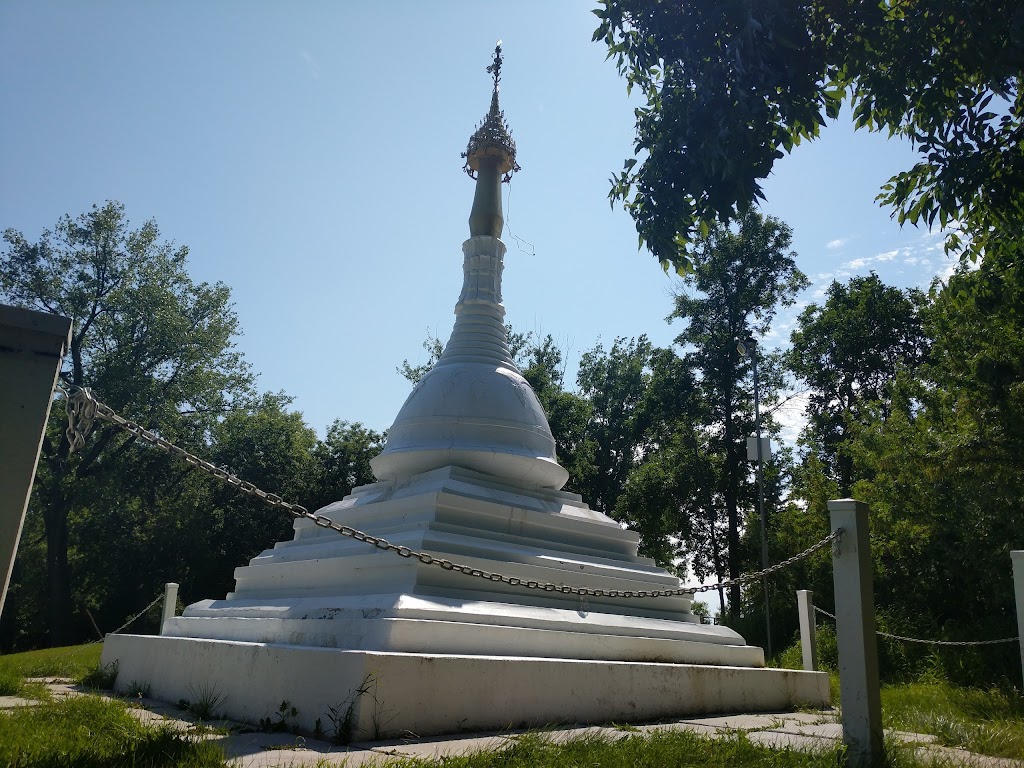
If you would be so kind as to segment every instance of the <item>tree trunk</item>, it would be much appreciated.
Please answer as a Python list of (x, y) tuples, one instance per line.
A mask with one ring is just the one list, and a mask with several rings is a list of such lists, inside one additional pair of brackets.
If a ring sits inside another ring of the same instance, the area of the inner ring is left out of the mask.
[[(739, 514), (738, 509), (738, 475), (737, 471), (739, 460), (737, 453), (733, 422), (732, 390), (728, 385), (724, 394), (724, 434), (726, 459), (724, 468), (725, 482), (722, 490), (727, 511), (728, 533), (728, 551), (727, 555), (730, 579), (736, 579), (741, 575), (739, 554), (740, 548)], [(740, 605), (741, 595), (739, 585), (729, 587), (729, 614), (733, 623), (740, 618)]]
[(47, 612), (50, 643), (51, 647), (65, 646), (72, 642), (72, 606), (69, 563), (68, 558), (68, 518), (69, 504), (62, 495), (53, 500), (44, 513), (45, 529), (47, 548)]

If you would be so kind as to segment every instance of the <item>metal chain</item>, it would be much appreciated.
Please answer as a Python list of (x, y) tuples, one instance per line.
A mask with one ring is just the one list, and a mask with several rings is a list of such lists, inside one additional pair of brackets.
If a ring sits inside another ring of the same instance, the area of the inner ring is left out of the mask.
[(805, 550), (765, 569), (714, 584), (672, 589), (634, 590), (597, 589), (523, 579), (494, 572), (436, 557), (338, 523), (325, 516), (312, 513), (303, 506), (288, 502), (275, 494), (268, 493), (230, 473), (226, 470), (196, 456), (162, 438), (138, 424), (122, 417), (96, 399), (88, 388), (74, 388), (71, 392), (63, 391), (67, 399), (68, 438), (72, 445), (81, 447), (96, 418), (111, 422), (125, 431), (198, 468), (272, 507), (283, 509), (295, 517), (309, 520), (319, 527), (332, 530), (344, 536), (370, 544), (383, 551), (391, 551), (403, 558), (415, 558), (422, 564), (516, 587), (571, 595), (616, 598), (643, 598), (691, 596), (697, 593), (739, 586), (756, 581), (805, 558), (834, 542), (838, 543), (843, 530), (839, 529)]
[[(921, 639), (893, 634), (876, 630), (876, 634), (883, 637), (907, 642), (941, 646), (982, 646), (1016, 642), (1021, 638), (1015, 637), (992, 640), (976, 641), (948, 641)], [(814, 610), (836, 621), (835, 615), (815, 605)]]
[(86, 647), (104, 642), (107, 636), (119, 633), (137, 620), (145, 614), (162, 600), (164, 596), (162, 591), (153, 601), (138, 613), (129, 619), (118, 628), (99, 639), (86, 643), (82, 647)]

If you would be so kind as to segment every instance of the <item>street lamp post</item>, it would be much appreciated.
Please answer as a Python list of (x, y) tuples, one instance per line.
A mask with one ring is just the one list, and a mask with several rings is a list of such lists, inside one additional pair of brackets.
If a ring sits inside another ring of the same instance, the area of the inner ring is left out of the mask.
[[(758, 492), (758, 508), (761, 531), (761, 556), (762, 568), (765, 569), (769, 566), (767, 539), (767, 525), (764, 501), (763, 453), (759, 401), (759, 391), (757, 341), (749, 335), (746, 339), (737, 340), (737, 348), (740, 354), (751, 360), (752, 367), (755, 414), (756, 454), (757, 465), (756, 476)], [(772, 643), (768, 576), (762, 576), (764, 590), (766, 627), (766, 650), (768, 658), (772, 657)]]

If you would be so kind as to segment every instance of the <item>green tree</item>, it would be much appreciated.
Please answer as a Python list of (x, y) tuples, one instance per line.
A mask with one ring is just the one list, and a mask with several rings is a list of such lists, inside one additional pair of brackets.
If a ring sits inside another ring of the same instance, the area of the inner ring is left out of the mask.
[[(747, 369), (749, 362), (739, 356), (735, 340), (766, 334), (778, 307), (792, 305), (797, 293), (807, 285), (807, 279), (795, 265), (795, 253), (791, 252), (791, 229), (779, 220), (747, 210), (735, 231), (716, 225), (696, 243), (693, 272), (686, 276), (671, 318), (686, 324), (676, 339), (686, 366), (693, 370), (700, 390), (707, 445), (705, 450), (713, 456), (714, 476), (705, 513), (713, 536), (721, 519), (725, 521), (728, 572), (731, 579), (740, 575), (742, 566), (741, 537), (745, 504), (751, 493), (744, 438), (753, 433), (754, 422), (752, 385)], [(777, 357), (759, 354), (761, 401), (770, 404), (781, 386), (781, 369)], [(729, 601), (732, 620), (739, 619), (740, 589), (732, 588)], [(769, 435), (776, 428), (769, 417), (765, 419), (765, 428)]]
[(795, 2), (791, 0), (733, 1), (601, 0), (594, 39), (603, 41), (630, 89), (638, 88), (645, 103), (636, 110), (635, 154), (612, 179), (611, 201), (621, 200), (634, 218), (641, 238), (665, 267), (689, 268), (689, 250), (713, 223), (730, 223), (762, 194), (760, 180), (768, 176), (777, 160), (803, 140), (815, 139), (826, 119), (837, 117), (844, 99), (850, 103), (855, 126), (909, 138), (918, 150), (920, 162), (890, 179), (877, 199), (892, 207), (900, 222), (958, 224), (946, 242), (947, 252), (963, 251), (976, 259), (999, 252), (1020, 254), (1019, 232), (1024, 228), (1024, 97), (1019, 89), (1024, 56), (1024, 7), (1012, 1), (921, 0), (917, 2)]
[(546, 415), (555, 443), (557, 460), (571, 475), (564, 489), (582, 494), (588, 492), (584, 479), (590, 476), (595, 444), (587, 431), (592, 414), (591, 404), (577, 393), (566, 390), (564, 384), (565, 365), (563, 352), (550, 333), (540, 338), (531, 333), (517, 334), (510, 331), (510, 345), (513, 356), (522, 367), (522, 374), (534, 391)]
[[(67, 385), (92, 387), (114, 410), (134, 416), (173, 442), (198, 447), (217, 416), (252, 396), (252, 376), (232, 342), (239, 329), (227, 286), (192, 282), (185, 269), (187, 248), (160, 242), (159, 230), (153, 220), (132, 231), (121, 204), (109, 202), (74, 219), (66, 215), (34, 243), (13, 229), (3, 235), (8, 246), (0, 267), (0, 297), (10, 303), (67, 316), (73, 319), (72, 340), (61, 376)], [(109, 483), (121, 457), (132, 449), (135, 440), (109, 424), (99, 424), (84, 451), (72, 455), (58, 414), (54, 414), (45, 436), (30, 512), (42, 516), (46, 544), (47, 604), (50, 644), (66, 644), (75, 635), (69, 522), (93, 507), (95, 485)], [(131, 475), (119, 477), (125, 488), (143, 488), (149, 479)]]
[(607, 352), (600, 343), (581, 357), (577, 379), (580, 396), (589, 404), (589, 419), (585, 429), (590, 461), (581, 468), (581, 475), (578, 479), (582, 495), (592, 508), (609, 515), (613, 514), (620, 494), (628, 476), (646, 452), (648, 443), (647, 426), (649, 410), (643, 407), (651, 376), (651, 365), (654, 348), (645, 335), (637, 339), (618, 338)]
[(845, 447), (848, 420), (861, 420), (863, 407), (869, 403), (881, 403), (883, 415), (887, 410), (888, 388), (899, 370), (914, 369), (924, 361), (928, 348), (921, 315), (927, 299), (918, 289), (903, 290), (885, 285), (873, 272), (870, 276), (853, 278), (844, 285), (834, 281), (829, 288), (823, 305), (811, 304), (799, 316), (787, 360), (790, 369), (809, 389), (808, 411), (809, 423), (803, 438), (834, 473), (841, 497), (849, 496), (854, 479), (852, 459)]
[(352, 423), (338, 419), (329, 428), (325, 439), (318, 442), (313, 452), (315, 477), (311, 488), (308, 505), (310, 509), (318, 509), (343, 498), (358, 486), (375, 482), (375, 477), (370, 466), (370, 460), (382, 451), (386, 435), (372, 430), (358, 422)]
[[(1020, 504), (1024, 489), (1024, 268), (995, 253), (975, 270), (961, 268), (944, 287), (936, 286), (921, 313), (924, 337), (931, 343), (925, 362), (898, 367), (883, 399), (859, 404), (858, 418), (846, 421), (845, 447), (853, 461), (853, 496), (870, 504), (876, 609), (881, 629), (898, 634), (949, 640), (976, 640), (1013, 636), (1015, 629), (1008, 551), (1023, 547)], [(1019, 676), (1019, 659), (1010, 645), (972, 648), (925, 648), (883, 640), (880, 645), (884, 673), (890, 677), (907, 677), (936, 666), (953, 679), (975, 685)], [(782, 513), (774, 530), (781, 555), (794, 554), (828, 533), (826, 501), (840, 491), (829, 468), (813, 454), (794, 472), (794, 500)], [(833, 589), (825, 553), (793, 569), (802, 587), (814, 589), (827, 610)]]
[[(229, 411), (213, 425), (206, 455), (213, 463), (287, 500), (309, 506), (318, 468), (314, 455), (319, 446), (314, 430), (305, 423), (301, 413), (285, 410), (292, 399), (282, 393), (266, 393), (249, 406)], [(195, 589), (203, 590), (206, 596), (224, 594), (233, 587), (233, 571), (276, 542), (290, 537), (294, 518), (289, 514), (241, 493), (231, 486), (211, 477), (208, 543), (209, 555), (191, 567), (195, 578), (181, 584), (183, 595), (195, 594)]]

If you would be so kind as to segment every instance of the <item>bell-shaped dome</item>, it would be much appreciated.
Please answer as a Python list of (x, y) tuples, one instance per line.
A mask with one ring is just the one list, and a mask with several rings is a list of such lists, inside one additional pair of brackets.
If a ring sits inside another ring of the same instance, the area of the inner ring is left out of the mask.
[(553, 438), (543, 410), (532, 389), (515, 366), (508, 349), (500, 287), (505, 245), (494, 236), (475, 236), (464, 242), (464, 286), (456, 310), (456, 324), (440, 361), (415, 386), (390, 429), (385, 448), (370, 464), (379, 480), (395, 480), (451, 464), (492, 475), (508, 483), (526, 488), (562, 488), (569, 474), (557, 463)]

